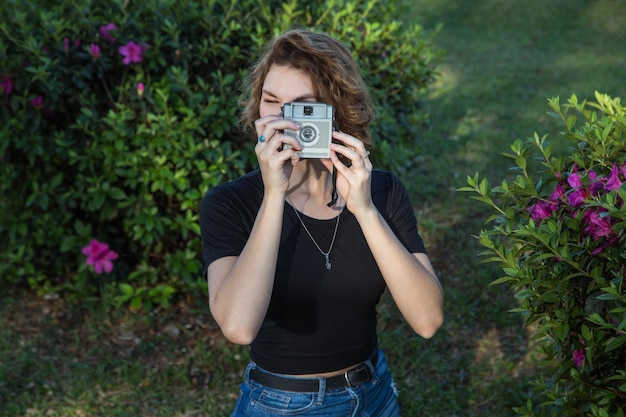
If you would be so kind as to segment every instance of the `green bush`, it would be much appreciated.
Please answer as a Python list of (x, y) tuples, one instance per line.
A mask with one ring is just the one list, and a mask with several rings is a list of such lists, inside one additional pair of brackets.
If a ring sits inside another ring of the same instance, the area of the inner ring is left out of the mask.
[[(557, 97), (549, 102), (554, 116), (563, 121), (566, 136), (575, 145), (568, 157), (555, 157), (545, 137), (535, 136), (526, 141), (517, 140), (511, 147), (518, 174), (513, 181), (504, 180), (499, 186), (492, 186), (478, 175), (468, 178), (469, 186), (461, 189), (475, 194), (474, 198), (495, 208), (496, 213), (486, 221), (490, 226), (478, 235), (488, 261), (499, 262), (505, 275), (494, 283), (505, 283), (513, 289), (520, 305), (517, 311), (527, 314), (527, 324), (537, 323), (535, 339), (550, 373), (536, 382), (545, 403), (537, 406), (530, 401), (515, 411), (524, 416), (623, 416), (626, 409), (626, 203), (626, 107), (622, 106), (619, 99), (596, 93), (596, 102), (581, 102), (573, 95), (564, 106)], [(532, 158), (533, 152), (537, 153), (539, 164)]]
[[(418, 26), (404, 27), (394, 19), (398, 11), (384, 2), (337, 1), (291, 1), (215, 0), (203, 2), (188, 0), (106, 1), (88, 0), (51, 2), (43, 0), (24, 2), (6, 0), (0, 6), (0, 210), (0, 284), (5, 288), (31, 288), (43, 293), (57, 292), (78, 300), (108, 292), (118, 304), (129, 302), (134, 309), (167, 306), (175, 294), (192, 296), (204, 294), (198, 222), (199, 200), (212, 187), (256, 167), (250, 139), (242, 136), (237, 127), (240, 78), (269, 36), (295, 26), (305, 26), (327, 31), (350, 44), (362, 64), (381, 116), (374, 133), (382, 138), (376, 155), (390, 159), (382, 167), (399, 169), (416, 150), (415, 131), (426, 120), (418, 98), (433, 78), (431, 37)], [(117, 255), (112, 273), (94, 274), (80, 250), (93, 239), (106, 243)]]

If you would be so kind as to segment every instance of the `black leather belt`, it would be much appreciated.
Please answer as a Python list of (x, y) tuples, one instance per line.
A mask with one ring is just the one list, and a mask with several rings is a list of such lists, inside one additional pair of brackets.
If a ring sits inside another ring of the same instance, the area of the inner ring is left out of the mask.
[[(279, 390), (294, 392), (318, 392), (320, 385), (320, 378), (285, 377), (265, 372), (257, 368), (250, 369), (250, 379), (262, 385)], [(361, 362), (361, 364), (341, 374), (325, 378), (326, 382), (326, 389), (331, 390), (357, 386), (361, 384), (372, 380), (374, 375), (367, 364)], [(377, 353), (376, 349), (374, 353), (369, 359), (374, 367), (376, 366)]]
[[(319, 378), (284, 377), (267, 373), (255, 368), (250, 371), (250, 379), (267, 387), (292, 392), (318, 392), (320, 384)], [(326, 389), (330, 390), (357, 386), (365, 382), (372, 380), (373, 376), (369, 366), (362, 364), (342, 374), (325, 378), (326, 380)]]

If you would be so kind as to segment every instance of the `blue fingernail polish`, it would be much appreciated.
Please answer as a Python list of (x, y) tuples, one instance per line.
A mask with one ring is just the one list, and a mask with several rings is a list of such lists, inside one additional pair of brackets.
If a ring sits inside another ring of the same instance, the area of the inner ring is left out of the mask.
[(259, 138), (259, 142), (264, 142), (265, 140), (264, 136), (262, 134)]

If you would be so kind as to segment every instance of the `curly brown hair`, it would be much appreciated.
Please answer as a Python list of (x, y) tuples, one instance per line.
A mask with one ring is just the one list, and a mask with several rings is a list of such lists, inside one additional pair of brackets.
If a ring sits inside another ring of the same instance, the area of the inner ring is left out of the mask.
[(273, 65), (287, 66), (303, 72), (311, 77), (315, 95), (318, 101), (331, 104), (335, 107), (335, 120), (340, 130), (362, 140), (369, 148), (371, 144), (371, 135), (368, 124), (376, 116), (371, 97), (355, 61), (347, 47), (329, 34), (302, 29), (293, 29), (278, 36), (269, 43), (258, 61), (251, 69), (245, 82), (245, 98), (240, 103), (243, 107), (240, 122), (246, 132), (254, 131), (254, 123), (259, 117), (259, 110), (263, 84), (267, 73)]

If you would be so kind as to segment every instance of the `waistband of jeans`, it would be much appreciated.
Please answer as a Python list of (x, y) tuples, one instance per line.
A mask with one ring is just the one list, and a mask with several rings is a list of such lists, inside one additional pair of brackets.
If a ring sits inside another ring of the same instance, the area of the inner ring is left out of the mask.
[(358, 386), (366, 382), (373, 380), (374, 376), (373, 368), (376, 366), (378, 358), (378, 346), (367, 360), (341, 374), (329, 377), (295, 377), (270, 373), (258, 368), (251, 368), (249, 375), (251, 380), (267, 387), (284, 391), (295, 392), (318, 392), (323, 379), (327, 390), (331, 390)]

